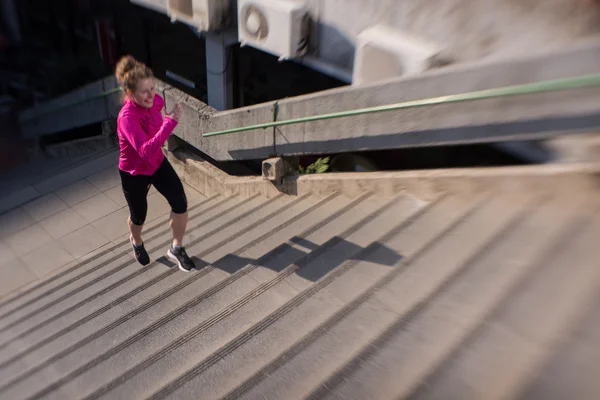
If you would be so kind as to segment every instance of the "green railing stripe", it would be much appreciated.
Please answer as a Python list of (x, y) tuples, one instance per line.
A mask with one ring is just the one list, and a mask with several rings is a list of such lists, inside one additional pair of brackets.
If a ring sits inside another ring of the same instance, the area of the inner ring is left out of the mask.
[(206, 133), (203, 137), (208, 137), (253, 130), (331, 119), (367, 114), (384, 112), (425, 106), (446, 104), (503, 97), (547, 92), (590, 87), (600, 85), (600, 74), (592, 74), (583, 76), (544, 81), (534, 83), (510, 86), (458, 94), (404, 102), (393, 104), (358, 109), (286, 120), (276, 121)]
[[(478, 100), (564, 90), (596, 86), (600, 86), (600, 74), (593, 74), (583, 76), (543, 81), (534, 83), (510, 86), (445, 96), (409, 101), (398, 103), (318, 115), (286, 120), (275, 121), (207, 133), (202, 136), (207, 137), (215, 136), (260, 129), (331, 119), (411, 108)], [(121, 92), (121, 88), (115, 88), (91, 96), (85, 99), (75, 101), (45, 112), (37, 114), (22, 120), (27, 121), (39, 118), (47, 114), (76, 106), (100, 98)]]

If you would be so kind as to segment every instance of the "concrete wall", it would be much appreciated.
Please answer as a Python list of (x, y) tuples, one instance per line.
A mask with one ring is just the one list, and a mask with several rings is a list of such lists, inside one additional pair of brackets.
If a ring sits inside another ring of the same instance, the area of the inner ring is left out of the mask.
[(193, 187), (205, 196), (210, 197), (216, 195), (229, 196), (235, 194), (248, 197), (258, 194), (269, 197), (273, 197), (279, 195), (282, 191), (291, 194), (296, 194), (285, 191), (285, 187), (277, 186), (259, 176), (253, 177), (238, 177), (229, 175), (196, 155), (182, 149), (172, 152), (166, 151), (165, 154), (183, 181)]
[(235, 194), (248, 197), (258, 194), (271, 197), (284, 193), (291, 195), (306, 195), (328, 196), (336, 193), (351, 197), (357, 197), (367, 192), (377, 195), (389, 196), (404, 192), (426, 201), (430, 201), (439, 197), (441, 193), (450, 193), (470, 199), (475, 196), (491, 189), (506, 193), (523, 193), (523, 191), (543, 193), (550, 191), (555, 195), (559, 193), (566, 194), (598, 190), (597, 177), (600, 172), (600, 165), (596, 163), (561, 164), (511, 167), (446, 169), (360, 173), (335, 173), (287, 176), (276, 185), (259, 177), (237, 177), (228, 175), (196, 155), (184, 150), (165, 152), (181, 179), (206, 196), (220, 195), (227, 196)]
[[(269, 103), (220, 113), (174, 89), (164, 86), (164, 93), (169, 108), (177, 101), (183, 102), (184, 114), (175, 134), (217, 160), (264, 159), (272, 155), (310, 154), (468, 143), (551, 138), (565, 131), (595, 130), (600, 128), (599, 87), (593, 88), (414, 108), (397, 111), (327, 120), (278, 127), (274, 136), (273, 129), (251, 131), (206, 138), (201, 134), (273, 121), (273, 103)], [(552, 54), (502, 62), (491, 62), (451, 67), (417, 76), (364, 87), (347, 87), (279, 101), (278, 120), (283, 120), (433, 97), (600, 72), (600, 43), (586, 43)]]
[[(567, 46), (580, 39), (600, 34), (600, 3), (582, 0), (411, 0), (306, 0), (309, 5), (311, 16), (315, 23), (312, 47), (318, 54), (318, 58), (346, 70), (352, 70), (357, 36), (364, 29), (377, 24), (383, 24), (389, 27), (430, 41), (440, 46), (446, 54), (460, 62), (488, 59), (499, 59), (525, 55), (533, 51), (557, 49)], [(166, 14), (167, 0), (131, 0), (132, 2)]]
[(104, 121), (116, 117), (121, 106), (122, 94), (118, 93), (103, 97), (96, 97), (100, 93), (113, 89), (118, 86), (113, 76), (91, 83), (80, 88), (24, 111), (19, 116), (23, 136), (27, 138), (37, 137), (65, 131), (90, 124)]
[[(159, 90), (165, 98), (168, 111), (177, 102), (183, 103), (183, 115), (174, 134), (217, 160), (264, 159), (274, 155), (316, 154), (467, 143), (476, 143), (549, 138), (567, 131), (596, 131), (600, 128), (599, 87), (406, 109), (397, 111), (333, 119), (279, 127), (275, 130), (257, 130), (205, 138), (201, 134), (273, 121), (273, 102), (221, 113), (160, 81)], [(278, 101), (278, 121), (413, 100), (594, 73), (600, 73), (600, 42), (581, 44), (560, 52), (503, 62), (491, 62), (451, 67), (408, 78), (362, 87), (346, 87)], [(121, 103), (118, 95), (108, 99), (108, 106), (100, 98), (72, 108), (60, 109), (67, 101), (99, 93), (101, 82), (96, 83), (21, 114), (25, 132), (29, 135), (59, 131), (105, 117), (107, 109), (116, 116)], [(104, 83), (113, 82), (112, 78), (107, 78)]]
[(461, 61), (504, 58), (524, 55), (531, 51), (546, 50), (563, 47), (583, 37), (600, 34), (600, 5), (585, 1), (573, 0), (446, 0), (442, 1), (428, 0), (309, 0), (314, 19), (318, 21), (317, 44), (320, 58), (347, 68), (352, 68), (356, 35), (373, 24), (382, 24), (434, 42), (444, 48), (446, 53)]

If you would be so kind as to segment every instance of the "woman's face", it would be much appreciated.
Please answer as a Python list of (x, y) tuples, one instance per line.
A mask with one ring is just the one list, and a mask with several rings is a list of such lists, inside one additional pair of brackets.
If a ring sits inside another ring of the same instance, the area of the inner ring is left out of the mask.
[(155, 93), (155, 84), (153, 78), (147, 78), (140, 81), (137, 86), (135, 92), (131, 93), (131, 97), (135, 103), (143, 107), (147, 108), (151, 108), (153, 104)]

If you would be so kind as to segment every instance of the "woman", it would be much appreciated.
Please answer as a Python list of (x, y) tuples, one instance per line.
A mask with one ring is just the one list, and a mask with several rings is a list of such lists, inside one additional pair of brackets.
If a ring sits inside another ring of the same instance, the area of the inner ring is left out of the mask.
[(128, 221), (131, 242), (135, 257), (140, 264), (145, 265), (149, 264), (150, 258), (144, 246), (141, 235), (147, 212), (147, 195), (151, 184), (166, 198), (172, 210), (170, 224), (174, 239), (167, 252), (167, 256), (178, 264), (180, 269), (188, 272), (194, 269), (194, 264), (183, 246), (183, 239), (188, 220), (186, 195), (181, 181), (164, 155), (161, 148), (178, 123), (181, 112), (181, 104), (176, 104), (172, 112), (163, 119), (161, 112), (165, 104), (164, 99), (156, 93), (153, 73), (147, 66), (126, 55), (117, 64), (115, 75), (126, 96), (123, 106), (117, 118), (117, 129), (120, 148), (119, 169), (124, 195), (129, 207), (130, 214)]

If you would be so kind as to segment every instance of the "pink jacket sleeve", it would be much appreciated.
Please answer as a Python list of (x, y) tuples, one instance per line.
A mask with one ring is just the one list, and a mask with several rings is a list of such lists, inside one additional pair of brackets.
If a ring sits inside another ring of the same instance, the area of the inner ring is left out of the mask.
[(162, 146), (173, 131), (177, 125), (178, 122), (168, 116), (165, 116), (161, 127), (154, 137), (148, 139), (147, 135), (143, 132), (139, 123), (135, 116), (125, 115), (120, 120), (119, 127), (123, 135), (140, 156), (140, 157), (146, 161), (151, 162), (157, 153), (161, 151)]

